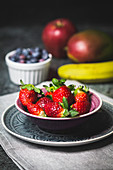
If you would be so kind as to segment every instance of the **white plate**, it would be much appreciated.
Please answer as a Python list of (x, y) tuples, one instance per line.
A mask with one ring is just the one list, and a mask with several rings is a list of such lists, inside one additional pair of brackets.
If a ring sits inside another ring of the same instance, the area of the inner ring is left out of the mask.
[(35, 125), (32, 120), (33, 118), (26, 116), (16, 109), (15, 105), (12, 105), (7, 108), (2, 115), (2, 123), (7, 132), (21, 139), (32, 143), (44, 145), (55, 146), (65, 146), (63, 147), (70, 146), (75, 146), (92, 143), (101, 140), (110, 135), (113, 134), (113, 106), (112, 104), (107, 102), (108, 101), (103, 101), (103, 103), (101, 109), (88, 120), (81, 125), (75, 129), (73, 133), (69, 132), (68, 132), (64, 134), (56, 134), (48, 132), (45, 131), (40, 129), (36, 123)]

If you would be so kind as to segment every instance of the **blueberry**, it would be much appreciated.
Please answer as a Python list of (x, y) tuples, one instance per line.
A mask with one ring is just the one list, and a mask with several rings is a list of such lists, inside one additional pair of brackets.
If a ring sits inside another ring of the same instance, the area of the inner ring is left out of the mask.
[(46, 60), (50, 57), (48, 57), (48, 53), (43, 53), (42, 55), (42, 59)]
[(14, 57), (15, 57), (16, 60), (19, 60), (20, 55), (15, 53)]
[(35, 52), (40, 52), (40, 48), (39, 47), (35, 47), (34, 51), (35, 49)]
[(23, 55), (27, 56), (29, 52), (27, 49), (23, 49), (22, 52)]
[(18, 61), (19, 58), (18, 57), (16, 54), (13, 55), (9, 57), (10, 60), (15, 62)]
[(19, 55), (22, 53), (22, 49), (21, 48), (17, 48), (16, 50), (16, 54), (20, 54)]
[(31, 63), (35, 63), (39, 61), (38, 60), (37, 58), (31, 58), (30, 62), (31, 60)]
[(11, 56), (8, 58), (12, 61), (16, 62), (17, 61), (15, 57), (14, 56)]
[(32, 50), (33, 49), (29, 48), (26, 50), (28, 51), (28, 55), (32, 55)]
[(34, 58), (38, 56), (38, 52), (32, 52), (32, 57), (34, 57)]
[(41, 58), (41, 53), (39, 52), (33, 52), (32, 55), (32, 57), (39, 58), (37, 59)]
[(32, 62), (30, 60), (26, 60), (26, 63), (29, 64)]
[(42, 49), (38, 47), (35, 47), (35, 51), (38, 52), (42, 53)]
[(26, 48), (28, 49), (22, 48), (24, 49), (20, 48), (17, 48), (15, 54), (9, 57), (9, 59), (15, 62), (24, 63), (34, 63), (41, 62), (49, 58), (47, 50), (39, 48), (40, 47), (37, 47), (33, 48)]
[(31, 59), (31, 55), (27, 55), (26, 58), (26, 60), (30, 60)]
[(42, 54), (48, 53), (47, 50), (43, 49), (42, 52)]

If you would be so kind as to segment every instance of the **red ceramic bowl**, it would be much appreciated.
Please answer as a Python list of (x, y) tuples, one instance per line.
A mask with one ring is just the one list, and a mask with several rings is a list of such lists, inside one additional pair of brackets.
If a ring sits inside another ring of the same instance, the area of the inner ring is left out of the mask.
[(102, 104), (102, 100), (98, 94), (91, 90), (90, 89), (91, 97), (91, 107), (89, 112), (85, 114), (77, 116), (73, 118), (69, 117), (63, 118), (44, 117), (33, 115), (27, 112), (26, 111), (19, 99), (19, 98), (16, 99), (15, 104), (16, 107), (19, 111), (27, 116), (28, 116), (32, 118), (31, 121), (33, 121), (38, 124), (38, 126), (42, 129), (49, 131), (66, 131), (75, 127), (79, 125), (84, 122), (84, 121), (88, 119), (93, 115), (101, 108)]

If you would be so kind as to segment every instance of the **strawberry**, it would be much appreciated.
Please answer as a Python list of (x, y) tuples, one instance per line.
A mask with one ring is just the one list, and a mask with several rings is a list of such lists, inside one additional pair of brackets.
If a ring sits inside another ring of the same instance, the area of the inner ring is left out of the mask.
[(45, 105), (46, 104), (52, 102), (52, 100), (47, 97), (43, 97), (39, 99), (36, 103), (38, 105), (43, 109), (44, 109)]
[(21, 89), (19, 93), (19, 98), (21, 102), (24, 106), (27, 106), (28, 102), (32, 102), (32, 103), (36, 102), (37, 98), (37, 94), (34, 90), (30, 90), (30, 92), (26, 87), (25, 89)]
[(88, 92), (89, 94), (89, 89), (85, 86), (86, 87), (80, 86), (74, 91), (75, 100), (76, 102), (79, 101), (87, 101), (85, 100), (89, 101), (89, 96)]
[(88, 94), (82, 91), (79, 91), (75, 97), (75, 101), (87, 101), (85, 100), (89, 101), (89, 97)]
[(44, 87), (47, 91), (47, 93), (45, 93), (45, 96), (50, 96), (50, 97), (54, 102), (58, 102), (62, 103), (63, 102), (63, 98), (64, 96), (67, 100), (69, 105), (73, 103), (74, 99), (74, 95), (70, 92), (73, 91), (74, 87), (74, 85), (66, 86), (65, 83), (66, 80), (65, 79), (61, 79), (59, 80), (55, 78), (52, 79), (52, 84), (51, 84), (48, 86), (44, 85)]
[(81, 114), (84, 114), (89, 112), (91, 105), (89, 101), (85, 100), (86, 101), (78, 101), (71, 106), (72, 109), (78, 111), (80, 115)]
[(36, 102), (37, 98), (37, 94), (42, 92), (41, 91), (41, 90), (35, 87), (34, 85), (30, 84), (25, 84), (21, 81), (23, 80), (20, 81), (22, 85), (21, 84), (21, 89), (19, 93), (19, 98), (21, 102), (24, 106), (27, 106), (28, 102), (32, 102), (32, 103)]
[(55, 89), (55, 93), (54, 91), (52, 96), (53, 98), (54, 103), (55, 102), (61, 102), (61, 104), (64, 96), (67, 100), (69, 105), (73, 103), (74, 99), (74, 95), (72, 94), (70, 89), (65, 85), (64, 85), (60, 87), (56, 90)]
[(47, 116), (52, 117), (57, 117), (57, 118), (69, 116), (67, 115), (69, 114), (67, 110), (62, 107), (58, 102), (50, 102), (52, 103), (47, 103), (45, 106), (45, 112)]
[(32, 102), (28, 102), (27, 107), (29, 113), (35, 115), (45, 117), (46, 116), (44, 111), (43, 110), (39, 105), (31, 103)]

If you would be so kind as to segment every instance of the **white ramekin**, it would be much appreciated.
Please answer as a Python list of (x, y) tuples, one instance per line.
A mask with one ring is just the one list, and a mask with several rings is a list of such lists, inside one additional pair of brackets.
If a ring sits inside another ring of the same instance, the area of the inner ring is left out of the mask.
[(21, 80), (26, 84), (34, 84), (34, 85), (38, 84), (47, 79), (48, 74), (50, 65), (52, 59), (52, 55), (50, 53), (49, 55), (49, 59), (46, 60), (42, 62), (36, 63), (32, 63), (28, 64), (24, 63), (20, 63), (14, 62), (9, 59), (9, 56), (13, 55), (15, 52), (16, 51), (12, 51), (8, 53), (5, 57), (6, 65), (7, 63), (10, 79), (14, 84), (20, 85), (20, 80)]

